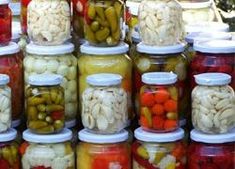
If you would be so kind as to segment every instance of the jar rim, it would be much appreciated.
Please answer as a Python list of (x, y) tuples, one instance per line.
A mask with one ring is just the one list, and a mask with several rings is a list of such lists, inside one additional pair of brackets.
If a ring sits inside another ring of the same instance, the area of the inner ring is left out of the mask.
[(187, 46), (183, 43), (179, 43), (175, 45), (167, 46), (153, 46), (147, 45), (142, 42), (141, 41), (138, 45), (137, 43), (137, 51), (141, 53), (152, 54), (176, 54), (181, 53), (185, 50), (185, 46)]
[(225, 143), (234, 142), (235, 140), (235, 130), (233, 130), (230, 132), (222, 134), (210, 134), (204, 133), (195, 129), (193, 129), (190, 133), (190, 138), (195, 141), (197, 142), (210, 143)]
[(229, 25), (225, 23), (215, 22), (196, 22), (198, 23), (193, 23), (185, 25), (185, 30), (187, 33), (196, 32), (228, 32), (229, 30)]
[(177, 141), (183, 139), (184, 135), (184, 130), (181, 128), (178, 129), (174, 131), (165, 133), (156, 133), (148, 132), (144, 130), (140, 127), (134, 131), (134, 134), (135, 138), (141, 141), (148, 142), (155, 142), (159, 143), (164, 142), (172, 142)]
[(173, 84), (177, 82), (177, 75), (175, 73), (171, 72), (151, 72), (149, 73), (144, 73), (141, 77), (143, 83), (151, 85), (168, 85)]
[(68, 141), (72, 139), (72, 131), (66, 128), (64, 128), (61, 132), (53, 134), (37, 134), (32, 132), (28, 129), (23, 132), (23, 139), (26, 141), (36, 143), (59, 143)]
[(117, 85), (121, 84), (122, 78), (122, 76), (118, 74), (106, 73), (100, 73), (98, 74), (94, 74), (87, 76), (86, 80), (88, 84), (95, 86), (108, 86)]
[(0, 85), (7, 85), (10, 81), (10, 77), (8, 75), (4, 74), (0, 74)]
[(123, 130), (117, 133), (113, 134), (103, 135), (105, 134), (98, 134), (90, 132), (86, 129), (84, 129), (78, 132), (78, 139), (80, 139), (82, 141), (91, 143), (104, 144), (118, 143), (126, 141), (128, 138), (128, 132), (125, 130)]
[(28, 83), (31, 85), (40, 86), (47, 86), (60, 85), (62, 83), (63, 77), (61, 75), (55, 74), (38, 74), (34, 75), (30, 75), (28, 79)]
[(179, 2), (182, 8), (185, 9), (194, 9), (207, 8), (211, 6), (212, 5), (212, 1), (210, 0), (203, 2)]
[(127, 53), (129, 49), (129, 45), (123, 42), (118, 45), (119, 46), (105, 47), (99, 47), (90, 45), (88, 42), (85, 43), (80, 46), (80, 49), (81, 53), (95, 55), (108, 55), (123, 54)]
[(26, 46), (26, 52), (30, 54), (41, 55), (61, 55), (71, 53), (74, 51), (74, 45), (71, 43), (68, 42), (61, 45), (51, 46), (45, 46), (37, 45), (33, 43), (31, 43), (27, 45)]
[(11, 128), (6, 131), (2, 133), (1, 132), (0, 142), (6, 142), (11, 141), (15, 139), (17, 135), (17, 131), (15, 129)]
[(201, 73), (203, 74), (194, 75), (195, 79), (195, 82), (200, 85), (212, 86), (217, 85), (215, 86), (222, 85), (229, 85), (227, 84), (231, 83), (231, 76), (227, 74), (223, 73)]
[(0, 57), (6, 55), (15, 54), (19, 52), (20, 50), (20, 49), (18, 44), (14, 42), (10, 42), (7, 46), (0, 46)]
[(207, 40), (205, 41), (196, 41), (193, 46), (194, 50), (199, 52), (206, 53), (215, 53), (213, 54), (219, 53), (223, 53), (227, 54), (231, 53), (235, 53), (235, 41), (227, 40)]

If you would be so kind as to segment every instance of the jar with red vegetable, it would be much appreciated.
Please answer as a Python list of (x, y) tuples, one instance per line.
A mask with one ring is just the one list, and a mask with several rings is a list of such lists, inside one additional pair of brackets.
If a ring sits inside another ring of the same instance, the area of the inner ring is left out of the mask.
[(190, 80), (192, 90), (194, 88), (196, 84), (195, 85), (194, 75), (201, 74), (199, 73), (216, 72), (225, 73), (231, 75), (232, 79), (231, 85), (234, 89), (235, 87), (235, 41), (223, 40), (213, 40), (209, 41), (199, 41), (195, 43), (194, 44), (194, 50), (196, 51), (196, 55), (192, 61), (190, 67)]
[(145, 73), (152, 72), (174, 72), (178, 77), (177, 85), (179, 90), (179, 119), (185, 119), (188, 114), (189, 110), (189, 106), (188, 101), (190, 97), (190, 92), (187, 86), (188, 63), (186, 58), (183, 53), (185, 45), (181, 44), (170, 46), (162, 47), (150, 46), (144, 45), (142, 42), (137, 45), (137, 51), (134, 56), (132, 56), (135, 64), (134, 75), (134, 80), (135, 100), (136, 112), (139, 112), (139, 93), (140, 89), (143, 84), (141, 81), (141, 75)]
[(188, 169), (233, 169), (235, 165), (235, 151), (234, 147), (235, 137), (235, 130), (225, 134), (211, 134), (209, 135), (201, 132), (194, 129), (194, 130), (191, 131), (191, 139), (193, 140), (190, 144), (188, 151)]
[(118, 168), (125, 169), (131, 169), (131, 156), (130, 147), (128, 143), (127, 144), (128, 136), (128, 132), (124, 130), (120, 132), (115, 134), (105, 135), (90, 133), (85, 129), (84, 129), (79, 132), (79, 138), (81, 141), (77, 147), (77, 168), (80, 169), (120, 169)]
[(133, 143), (132, 148), (132, 153), (133, 169), (185, 169), (186, 167), (186, 146), (182, 140), (184, 136), (184, 130), (182, 129), (181, 128), (173, 132), (169, 133), (152, 133), (142, 130), (142, 128), (139, 128), (135, 130), (135, 137), (137, 140)]
[(62, 81), (62, 76), (53, 74), (44, 74), (40, 75), (35, 75), (29, 76), (28, 81), (29, 85), (26, 90), (26, 103), (27, 127), (35, 133), (42, 134), (47, 134), (54, 133), (58, 132), (62, 130), (65, 124), (65, 116), (64, 89), (60, 85)]
[(22, 56), (19, 47), (16, 43), (10, 42), (8, 46), (4, 46), (0, 47), (0, 73), (3, 74), (7, 74), (10, 78), (9, 87), (11, 88), (12, 94), (12, 117), (13, 123), (17, 125), (15, 127), (20, 124), (19, 120), (23, 111), (23, 102), (24, 104), (23, 97), (24, 97), (23, 92), (23, 75)]
[(29, 4), (31, 0), (21, 0), (21, 12), (20, 16), (21, 26), (22, 32), (23, 34), (27, 34), (27, 10), (28, 4)]
[(20, 161), (18, 151), (18, 144), (14, 141), (15, 137), (16, 139), (17, 133), (15, 129), (10, 129), (3, 133), (1, 133), (0, 140), (0, 169), (20, 169)]
[(176, 85), (177, 79), (177, 75), (173, 73), (165, 72), (153, 72), (149, 73), (144, 73), (142, 76), (142, 81), (144, 84), (140, 90), (140, 120), (139, 122), (142, 128), (145, 130), (153, 132), (167, 132), (175, 130), (179, 127), (178, 112), (178, 95), (179, 91)]
[(12, 13), (8, 5), (9, 4), (9, 0), (0, 0), (0, 26), (1, 24), (0, 33), (0, 45), (8, 45), (8, 44), (11, 40), (11, 29), (12, 17)]

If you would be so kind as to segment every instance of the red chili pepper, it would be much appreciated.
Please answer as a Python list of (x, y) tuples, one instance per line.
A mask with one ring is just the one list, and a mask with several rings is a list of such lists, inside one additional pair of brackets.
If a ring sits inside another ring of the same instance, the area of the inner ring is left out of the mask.
[(0, 159), (0, 169), (9, 169), (10, 167), (10, 165), (7, 160), (3, 159)]
[(38, 166), (34, 167), (32, 168), (34, 169), (51, 169), (51, 167)]
[(56, 112), (52, 112), (51, 115), (52, 119), (54, 120), (58, 120), (62, 119), (63, 115), (64, 114), (60, 111), (54, 111)]

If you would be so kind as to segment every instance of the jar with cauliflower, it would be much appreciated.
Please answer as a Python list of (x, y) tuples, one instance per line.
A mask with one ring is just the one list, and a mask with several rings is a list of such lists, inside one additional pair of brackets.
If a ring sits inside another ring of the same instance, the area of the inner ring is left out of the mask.
[(117, 74), (99, 73), (101, 74), (95, 74), (87, 76), (87, 82), (90, 86), (82, 93), (82, 120), (83, 126), (93, 132), (106, 134), (115, 133), (120, 131), (126, 127), (128, 122), (128, 104), (127, 99), (128, 99), (126, 91), (122, 87), (121, 89), (121, 85), (122, 77)]
[(157, 47), (145, 45), (142, 43), (137, 44), (137, 50), (136, 54), (133, 58), (135, 66), (134, 73), (135, 89), (135, 101), (136, 111), (139, 112), (139, 94), (140, 88), (144, 85), (141, 81), (141, 77), (144, 73), (155, 72), (172, 72), (177, 74), (178, 80), (177, 84), (179, 91), (179, 119), (181, 120), (187, 118), (189, 111), (189, 106), (188, 101), (190, 97), (190, 92), (187, 86), (188, 63), (186, 57), (183, 53), (185, 46), (184, 44), (172, 45), (174, 46)]
[(23, 133), (23, 137), (25, 141), (21, 145), (19, 149), (21, 154), (21, 159), (22, 169), (75, 169), (75, 154), (72, 148), (70, 141), (72, 138), (72, 132), (68, 129), (63, 129), (60, 133), (47, 135), (40, 135), (32, 133), (28, 130), (24, 131)]
[(174, 45), (178, 43), (181, 39), (182, 38), (184, 29), (183, 28), (182, 9), (180, 5), (177, 1), (173, 0), (143, 0), (145, 1), (141, 1), (141, 3), (139, 7), (139, 11), (138, 15), (140, 34), (142, 40), (144, 44), (155, 46), (163, 46)]
[(11, 128), (12, 129), (10, 129), (3, 133), (1, 133), (0, 142), (0, 168), (3, 169), (21, 169), (20, 164), (20, 158), (18, 152), (18, 145), (15, 141), (16, 135), (17, 137), (17, 132), (16, 130)]
[(144, 84), (140, 90), (140, 118), (139, 122), (142, 128), (147, 131), (154, 132), (167, 132), (176, 130), (179, 126), (178, 111), (178, 95), (179, 91), (176, 85), (177, 79), (177, 75), (173, 73), (167, 72), (153, 72), (149, 73), (144, 73), (142, 76), (142, 81)]
[(64, 111), (65, 110), (64, 105), (64, 90), (60, 85), (62, 81), (62, 76), (58, 75), (48, 74), (44, 74), (42, 75), (35, 75), (29, 76), (28, 81), (29, 85), (26, 89), (25, 93), (26, 107), (27, 125), (30, 130), (36, 133), (43, 134), (47, 134), (59, 132), (63, 129), (65, 116)]
[(86, 43), (86, 44), (81, 45), (81, 55), (78, 59), (78, 65), (79, 73), (78, 77), (79, 81), (79, 95), (80, 101), (82, 97), (82, 93), (89, 87), (87, 82), (86, 81), (87, 76), (94, 74), (101, 73), (111, 73), (118, 74), (122, 76), (121, 88), (123, 88), (127, 94), (128, 96), (128, 119), (132, 119), (134, 115), (132, 111), (132, 102), (131, 98), (132, 86), (132, 64), (131, 60), (127, 54), (126, 54), (128, 50), (129, 49), (127, 44), (122, 43), (115, 47), (95, 47), (90, 45)]
[(77, 149), (77, 169), (131, 169), (131, 155), (129, 143), (127, 142), (128, 138), (128, 133), (125, 129), (120, 132), (115, 134), (104, 135), (91, 133), (89, 132), (85, 129), (84, 129), (79, 132), (79, 139), (82, 141), (78, 144)]
[(12, 113), (11, 96), (11, 90), (7, 85), (9, 82), (10, 81), (9, 76), (2, 74), (0, 74), (0, 108), (0, 133), (3, 132), (4, 132), (10, 128), (11, 126), (12, 118), (11, 120)]
[(71, 31), (70, 25), (71, 21), (71, 17), (70, 6), (67, 0), (33, 0), (28, 4), (27, 11), (27, 32), (30, 39), (32, 41), (36, 44), (41, 45), (58, 45), (62, 44), (67, 41), (70, 37)]
[(65, 95), (65, 113), (66, 127), (72, 127), (76, 125), (76, 121), (77, 109), (78, 100), (77, 95), (78, 95), (77, 88), (77, 59), (72, 53), (74, 49), (74, 45), (70, 43), (64, 43), (66, 44), (55, 46), (40, 46), (32, 44), (27, 45), (26, 48), (27, 55), (24, 59), (24, 68), (25, 88), (28, 84), (28, 78), (30, 75), (41, 74), (58, 74), (64, 77), (61, 85), (64, 89)]
[(226, 133), (230, 130), (235, 127), (235, 94), (233, 88), (228, 85), (231, 81), (231, 76), (223, 73), (202, 73), (204, 74), (195, 75), (195, 78), (197, 85), (192, 92), (192, 121), (194, 128), (195, 128), (206, 133)]
[(10, 78), (9, 86), (11, 89), (11, 93), (12, 99), (11, 103), (12, 111), (12, 117), (13, 123), (18, 124), (15, 127), (20, 124), (20, 119), (23, 112), (24, 99), (23, 84), (24, 86), (23, 79), (23, 70), (22, 57), (23, 59), (19, 46), (15, 43), (10, 41), (9, 45), (5, 46), (0, 46), (0, 73), (8, 75)]
[(135, 137), (137, 140), (133, 143), (132, 148), (132, 154), (133, 169), (181, 169), (186, 168), (186, 146), (184, 142), (182, 140), (184, 136), (184, 131), (183, 129), (179, 129), (173, 132), (167, 133), (153, 133), (147, 132), (139, 128), (135, 130)]

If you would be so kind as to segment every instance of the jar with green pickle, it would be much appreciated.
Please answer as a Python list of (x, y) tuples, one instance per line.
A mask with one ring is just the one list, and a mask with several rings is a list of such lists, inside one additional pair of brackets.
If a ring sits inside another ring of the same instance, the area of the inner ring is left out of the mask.
[(78, 80), (79, 78), (79, 97), (81, 101), (82, 95), (82, 94), (89, 86), (87, 82), (86, 81), (87, 76), (94, 74), (103, 73), (111, 73), (118, 74), (122, 76), (121, 88), (122, 88), (127, 92), (128, 102), (128, 107), (129, 119), (132, 119), (134, 115), (132, 112), (132, 102), (131, 98), (132, 90), (132, 62), (130, 58), (126, 53), (128, 52), (129, 48), (127, 44), (123, 43), (122, 43), (115, 47), (98, 47), (92, 46), (87, 43), (81, 45), (81, 55), (78, 59), (78, 63), (79, 75)]
[(85, 8), (85, 17), (84, 15), (85, 25), (84, 29), (85, 39), (91, 44), (97, 46), (114, 46), (119, 44), (119, 43), (123, 38), (124, 32), (123, 34), (125, 24), (124, 21), (124, 2), (121, 0), (89, 0)]
[(20, 160), (18, 152), (18, 145), (15, 141), (16, 135), (17, 137), (17, 132), (16, 130), (11, 128), (12, 129), (10, 129), (3, 133), (1, 133), (0, 140), (0, 168), (3, 169), (20, 169)]
[(141, 75), (145, 73), (152, 72), (174, 72), (178, 76), (177, 86), (179, 90), (179, 118), (184, 119), (187, 115), (189, 111), (188, 102), (190, 98), (190, 92), (187, 86), (188, 62), (183, 52), (185, 48), (185, 44), (176, 44), (178, 45), (160, 47), (144, 45), (142, 42), (137, 45), (137, 49), (136, 56), (133, 58), (135, 66), (134, 71), (134, 80), (135, 104), (136, 112), (139, 112), (139, 107), (138, 102), (139, 98), (139, 94), (140, 88), (144, 85), (141, 81)]
[(64, 100), (64, 89), (60, 85), (62, 81), (62, 76), (53, 74), (44, 74), (42, 75), (33, 75), (29, 77), (28, 81), (29, 85), (26, 90), (26, 109), (27, 125), (30, 130), (35, 133), (40, 134), (47, 134), (54, 133), (58, 132), (62, 130), (65, 124), (65, 116), (64, 109), (65, 111)]

